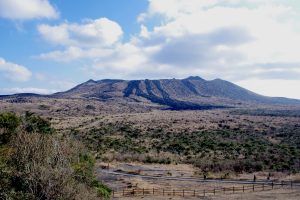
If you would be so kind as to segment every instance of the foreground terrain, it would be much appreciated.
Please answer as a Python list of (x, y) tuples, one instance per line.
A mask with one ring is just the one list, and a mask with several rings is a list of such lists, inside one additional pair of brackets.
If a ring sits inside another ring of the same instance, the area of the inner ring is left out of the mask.
[(300, 111), (298, 107), (283, 106), (254, 109), (246, 108), (236, 108), (190, 111), (172, 111), (156, 109), (147, 110), (134, 106), (119, 104), (112, 104), (91, 100), (75, 99), (71, 100), (46, 98), (23, 98), (21, 102), (15, 102), (10, 99), (3, 100), (0, 104), (1, 110), (22, 113), (29, 110), (49, 119), (56, 130), (63, 134), (70, 135), (81, 141), (100, 158), (104, 161), (137, 161), (147, 163), (180, 163), (191, 164), (200, 169), (203, 174), (220, 172), (225, 174), (229, 172), (239, 173), (260, 171), (264, 170), (288, 172), (294, 173), (299, 171), (300, 167), (299, 157), (300, 153)]
[[(160, 187), (204, 189), (213, 185), (196, 182), (186, 182), (177, 180), (151, 181), (141, 177), (123, 177), (108, 175), (104, 170), (108, 167), (114, 172), (127, 173), (131, 174), (176, 177), (190, 177), (202, 179), (232, 179), (280, 181), (299, 181), (300, 163), (300, 107), (297, 100), (264, 97), (253, 93), (230, 83), (220, 80), (206, 81), (196, 76), (181, 80), (139, 81), (118, 81), (114, 80), (88, 81), (68, 91), (47, 96), (31, 94), (22, 94), (0, 97), (0, 111), (14, 113), (18, 116), (23, 116), (29, 111), (49, 121), (57, 138), (69, 138), (84, 145), (97, 161), (95, 173), (98, 179), (113, 189)], [(206, 199), (252, 199), (275, 198), (294, 199), (298, 192), (293, 190), (286, 196), (286, 190), (277, 190), (273, 192), (263, 190), (258, 194), (247, 194), (242, 197), (237, 194), (221, 197), (217, 196)], [(223, 187), (214, 183), (213, 187)], [(228, 187), (236, 187), (229, 184)]]

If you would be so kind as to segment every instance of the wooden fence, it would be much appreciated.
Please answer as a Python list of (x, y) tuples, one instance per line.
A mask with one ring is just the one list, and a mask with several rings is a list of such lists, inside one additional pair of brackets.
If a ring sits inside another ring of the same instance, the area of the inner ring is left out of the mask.
[(126, 189), (114, 191), (112, 193), (112, 197), (114, 198), (118, 198), (134, 196), (170, 196), (193, 197), (202, 197), (216, 195), (221, 195), (241, 193), (249, 192), (253, 192), (264, 191), (282, 188), (293, 188), (293, 184), (291, 181), (288, 185), (288, 183), (282, 183), (273, 183), (253, 184), (249, 184), (241, 186), (223, 187), (215, 187), (210, 189), (196, 190), (188, 190), (184, 189), (180, 190), (178, 189), (162, 188), (142, 188)]

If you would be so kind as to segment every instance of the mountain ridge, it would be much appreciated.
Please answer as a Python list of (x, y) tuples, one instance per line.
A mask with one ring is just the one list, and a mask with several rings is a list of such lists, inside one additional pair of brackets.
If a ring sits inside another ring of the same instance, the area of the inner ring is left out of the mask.
[(162, 79), (152, 80), (148, 79), (134, 80), (108, 79), (98, 80), (96, 81), (91, 79), (74, 87), (69, 90), (48, 95), (26, 94), (20, 94), (0, 96), (1, 98), (16, 97), (25, 97), (27, 96), (55, 98), (70, 98), (93, 99), (101, 101), (113, 101), (117, 102), (122, 101), (129, 102), (133, 101), (140, 102), (149, 102), (163, 106), (169, 109), (180, 110), (185, 110), (189, 109), (194, 110), (224, 108), (234, 107), (254, 103), (254, 104), (291, 105), (300, 105), (300, 100), (281, 97), (269, 97), (257, 94), (228, 81), (220, 79), (206, 80), (198, 76), (192, 76), (182, 79)]

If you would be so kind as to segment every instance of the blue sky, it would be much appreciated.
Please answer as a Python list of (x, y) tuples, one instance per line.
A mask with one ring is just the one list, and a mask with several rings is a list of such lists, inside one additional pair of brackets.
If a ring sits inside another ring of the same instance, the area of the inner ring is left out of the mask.
[(300, 57), (298, 53), (300, 49), (300, 2), (293, 0), (154, 0), (91, 0), (87, 1), (79, 0), (74, 1), (68, 0), (0, 0), (0, 94), (8, 94), (20, 92), (50, 93), (65, 90), (89, 79), (119, 78), (123, 79), (166, 78), (182, 78), (192, 75), (197, 75), (209, 80), (216, 78), (228, 80), (261, 94), (271, 96), (283, 96), (300, 99)]

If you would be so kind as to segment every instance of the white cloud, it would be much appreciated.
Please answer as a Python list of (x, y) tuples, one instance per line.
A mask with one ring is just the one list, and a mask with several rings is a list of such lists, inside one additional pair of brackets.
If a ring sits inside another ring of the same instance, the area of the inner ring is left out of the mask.
[(4, 75), (3, 77), (10, 80), (14, 81), (23, 82), (27, 81), (31, 78), (32, 74), (26, 67), (12, 63), (6, 61), (2, 58), (0, 58), (0, 73), (1, 71), (0, 78), (2, 73)]
[(6, 18), (14, 20), (28, 20), (38, 18), (57, 18), (59, 15), (55, 8), (50, 4), (48, 0), (0, 0), (0, 17)]
[[(142, 23), (139, 41), (142, 47), (159, 46), (154, 54), (150, 54), (150, 60), (158, 65), (176, 66), (190, 70), (196, 71), (201, 69), (209, 78), (214, 78), (217, 76), (230, 78), (233, 80), (240, 79), (244, 79), (246, 75), (256, 76), (251, 70), (257, 69), (256, 75), (265, 68), (269, 68), (270, 79), (274, 75), (273, 70), (276, 63), (281, 64), (280, 68), (283, 72), (280, 78), (285, 79), (297, 78), (287, 75), (291, 74), (289, 65), (299, 63), (293, 67), (300, 70), (300, 58), (297, 54), (300, 50), (300, 34), (297, 30), (298, 24), (296, 19), (300, 17), (298, 13), (288, 4), (283, 4), (276, 0), (272, 1), (259, 0), (257, 1), (242, 1), (238, 0), (230, 1), (219, 0), (207, 1), (201, 1), (193, 0), (189, 1), (181, 0), (168, 0), (164, 1), (156, 0), (149, 0), (149, 7), (147, 13), (142, 13), (138, 20)], [(146, 28), (148, 21), (158, 17), (161, 19), (161, 24), (158, 24), (151, 29)], [(264, 72), (264, 78), (268, 78), (268, 73)], [(227, 30), (220, 34), (220, 30)], [(241, 38), (235, 41), (234, 38)]]
[(80, 24), (74, 23), (64, 23), (56, 26), (52, 26), (44, 24), (38, 26), (38, 30), (42, 37), (47, 41), (54, 45), (61, 46), (65, 49), (40, 54), (39, 56), (34, 56), (37, 58), (55, 61), (67, 62), (80, 59), (90, 59), (108, 57), (121, 45), (121, 41), (123, 34), (122, 28), (119, 25), (119, 24), (106, 18), (102, 18), (94, 20), (87, 20)]
[(40, 58), (59, 61), (70, 61), (78, 59), (85, 59), (90, 67), (85, 67), (86, 72), (96, 78), (154, 78), (175, 77), (180, 78), (191, 75), (199, 75), (209, 79), (221, 78), (237, 82), (248, 80), (249, 84), (255, 80), (283, 80), (287, 80), (286, 84), (299, 80), (300, 70), (300, 58), (298, 54), (300, 50), (300, 28), (297, 20), (300, 16), (288, 3), (277, 0), (181, 0), (149, 0), (149, 7), (147, 12), (139, 14), (138, 21), (141, 28), (140, 32), (133, 35), (129, 41), (121, 43), (122, 30), (117, 23), (105, 19), (106, 23), (98, 23), (100, 19), (79, 24), (66, 23), (56, 26), (43, 25), (39, 26), (39, 31), (46, 40), (54, 44), (64, 46), (63, 50), (42, 54)]
[(47, 53), (43, 53), (38, 56), (34, 57), (37, 58), (42, 59), (55, 61), (62, 62), (67, 62), (79, 59), (88, 59), (105, 57), (111, 55), (111, 53), (114, 51), (110, 49), (100, 49), (96, 48), (86, 49), (85, 50), (81, 48), (73, 46), (71, 46), (61, 51), (55, 51)]
[(51, 94), (57, 92), (56, 90), (53, 90), (41, 88), (28, 87), (24, 88), (14, 87), (16, 88), (1, 88), (0, 90), (0, 94), (10, 95), (10, 94), (27, 93), (44, 94)]
[(138, 17), (138, 21), (142, 22), (143, 21), (157, 14), (161, 15), (165, 17), (165, 20), (169, 20), (174, 19), (183, 15), (189, 14), (197, 12), (202, 9), (205, 8), (212, 6), (221, 1), (217, 0), (187, 0), (189, 1), (183, 0), (163, 0), (165, 1), (157, 0), (148, 0), (149, 2), (148, 12), (147, 13), (143, 13)]
[(47, 41), (51, 43), (56, 45), (60, 45), (68, 47), (93, 48), (109, 47), (117, 44), (120, 40), (123, 34), (122, 28), (117, 23), (106, 18), (101, 18), (99, 19), (86, 21), (80, 24), (74, 23), (64, 23), (56, 26), (52, 26), (44, 24), (38, 26), (38, 30), (42, 37)]
[[(149, 10), (149, 18), (155, 13), (160, 14), (165, 13), (165, 19), (172, 18), (161, 25), (154, 27), (152, 32), (149, 34), (153, 37), (163, 36), (170, 39), (176, 40), (177, 37), (187, 37), (191, 34), (198, 34), (211, 33), (217, 29), (234, 27), (243, 29), (250, 35), (253, 37), (253, 42), (235, 48), (248, 57), (243, 62), (248, 64), (252, 62), (274, 62), (274, 58), (278, 61), (289, 61), (291, 62), (300, 61), (299, 56), (295, 53), (300, 50), (300, 45), (299, 32), (295, 31), (296, 23), (292, 21), (290, 17), (292, 12), (292, 8), (281, 5), (265, 5), (254, 8), (242, 7), (229, 7), (217, 6), (205, 9), (201, 9), (196, 4), (194, 7), (190, 1), (174, 0), (170, 0), (176, 5), (176, 8), (168, 7), (163, 3), (159, 6), (161, 1), (151, 0), (150, 5), (155, 2), (156, 6)], [(161, 9), (154, 10), (154, 8), (159, 8)], [(181, 8), (185, 8), (183, 12)], [(164, 7), (163, 12), (161, 7)]]

